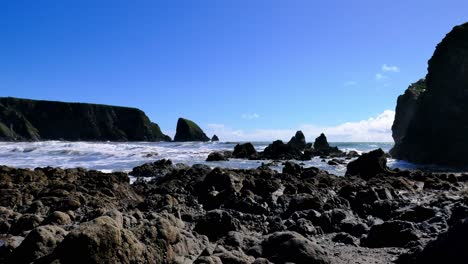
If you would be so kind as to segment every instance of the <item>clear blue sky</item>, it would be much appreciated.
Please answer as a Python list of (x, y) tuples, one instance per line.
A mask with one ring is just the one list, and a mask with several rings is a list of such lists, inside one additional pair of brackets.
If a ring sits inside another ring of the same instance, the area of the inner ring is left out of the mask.
[(6, 0), (0, 2), (0, 95), (38, 99), (99, 103), (137, 107), (143, 110), (168, 133), (174, 131), (178, 116), (188, 117), (206, 128), (210, 124), (222, 124), (230, 128), (248, 131), (255, 129), (290, 129), (306, 124), (317, 126), (334, 126), (346, 122), (354, 122), (377, 116), (385, 110), (395, 108), (396, 98), (409, 84), (426, 75), (427, 62), (436, 45), (453, 26), (468, 21), (468, 1), (307, 1), (238, 0), (170, 1), (95, 1), (36, 1)]

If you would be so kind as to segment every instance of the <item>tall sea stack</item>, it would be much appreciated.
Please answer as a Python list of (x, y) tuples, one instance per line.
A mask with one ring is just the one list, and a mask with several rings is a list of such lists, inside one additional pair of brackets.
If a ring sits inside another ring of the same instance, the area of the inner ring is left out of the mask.
[[(428, 64), (428, 72), (425, 82), (425, 89), (422, 82), (416, 83), (420, 88), (414, 89), (414, 84), (399, 98), (396, 110), (396, 117), (392, 128), (395, 147), (391, 150), (391, 154), (395, 158), (423, 164), (434, 164), (464, 167), (468, 166), (468, 27), (468, 23), (454, 27), (438, 45)], [(411, 90), (417, 90), (416, 94)]]
[(144, 112), (136, 108), (80, 103), (71, 103), (51, 101), (34, 100), (6, 97), (0, 99), (0, 140), (7, 141), (65, 140), (76, 141), (80, 140), (97, 141), (171, 141), (170, 137), (163, 134), (157, 124), (151, 122)]
[(176, 134), (174, 138), (174, 141), (178, 142), (195, 141), (199, 141), (206, 142), (210, 140), (199, 126), (194, 122), (190, 120), (183, 118), (179, 118), (177, 123)]

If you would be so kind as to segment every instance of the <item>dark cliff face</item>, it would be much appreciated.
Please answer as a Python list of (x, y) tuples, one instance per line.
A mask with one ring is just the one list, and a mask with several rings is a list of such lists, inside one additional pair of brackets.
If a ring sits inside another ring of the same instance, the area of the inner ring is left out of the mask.
[[(433, 56), (429, 61), (428, 72), (426, 79), (426, 91), (420, 94), (416, 104), (414, 114), (404, 134), (399, 129), (393, 131), (396, 144), (391, 154), (396, 158), (418, 163), (430, 163), (464, 167), (468, 166), (468, 42), (468, 22), (453, 29), (437, 47)], [(395, 120), (394, 126), (398, 126), (401, 118)]]
[(143, 111), (135, 108), (79, 103), (71, 103), (10, 98), (0, 98), (0, 140), (54, 140), (58, 139), (76, 141), (76, 140), (105, 141), (166, 141), (171, 139), (162, 133), (158, 125), (150, 121)]
[(206, 142), (210, 140), (203, 131), (197, 124), (190, 120), (182, 118), (179, 118), (178, 121), (176, 130), (176, 134), (174, 138), (174, 141), (178, 142), (195, 141), (201, 141)]
[(397, 144), (401, 143), (403, 138), (406, 134), (409, 125), (414, 116), (416, 110), (418, 98), (419, 98), (420, 94), (424, 92), (426, 88), (426, 83), (425, 79), (420, 79), (420, 80), (410, 85), (404, 93), (398, 97), (394, 122), (392, 126), (392, 135), (395, 142)]

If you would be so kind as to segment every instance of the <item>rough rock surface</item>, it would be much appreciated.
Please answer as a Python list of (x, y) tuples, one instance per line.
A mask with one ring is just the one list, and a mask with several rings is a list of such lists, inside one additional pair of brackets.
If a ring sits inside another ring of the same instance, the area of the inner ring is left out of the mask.
[(206, 142), (210, 140), (203, 131), (197, 124), (190, 120), (182, 118), (179, 118), (177, 123), (176, 134), (174, 138), (175, 143), (176, 142), (197, 141), (199, 141)]
[(239, 169), (211, 168), (205, 165), (174, 165), (167, 160), (140, 166), (159, 173), (159, 177), (149, 180), (138, 180), (130, 186), (128, 174), (115, 172), (109, 174), (81, 169), (40, 168), (33, 170), (0, 167), (0, 263), (41, 263), (51, 264), (80, 263), (289, 263), (390, 263), (398, 258), (402, 261), (422, 258), (429, 252), (442, 258), (448, 254), (454, 258), (464, 258), (464, 250), (454, 250), (464, 245), (465, 227), (458, 227), (457, 223), (468, 216), (467, 175), (437, 174), (414, 171), (389, 171), (380, 157), (362, 164), (372, 167), (377, 163), (381, 171), (359, 169), (376, 175), (338, 177), (316, 168), (305, 168), (293, 162), (286, 162), (282, 173), (263, 166), (256, 169)]
[(22, 99), (8, 97), (0, 99), (0, 140), (8, 141), (25, 140), (68, 140), (75, 141), (79, 140), (102, 141), (171, 141), (170, 137), (163, 134), (157, 124), (151, 122), (144, 112), (135, 108), (79, 103), (71, 103)]
[(402, 119), (408, 112), (411, 117), (413, 104), (405, 105), (403, 99), (397, 107), (402, 114), (398, 114), (393, 127), (393, 134), (396, 144), (391, 153), (393, 157), (417, 163), (425, 163), (464, 167), (468, 166), (468, 141), (466, 137), (468, 130), (468, 94), (465, 89), (468, 85), (468, 36), (468, 23), (456, 27), (438, 44), (434, 53), (428, 64), (428, 73), (426, 77), (426, 89), (417, 97), (417, 105), (406, 131), (402, 131), (407, 121)]

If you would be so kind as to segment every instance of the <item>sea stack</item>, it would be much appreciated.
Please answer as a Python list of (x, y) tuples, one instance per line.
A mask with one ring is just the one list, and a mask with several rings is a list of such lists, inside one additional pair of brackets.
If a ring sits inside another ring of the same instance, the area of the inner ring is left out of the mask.
[[(399, 98), (396, 110), (396, 117), (392, 128), (395, 145), (390, 154), (395, 158), (423, 164), (435, 164), (462, 167), (468, 166), (468, 94), (467, 90), (468, 84), (468, 23), (456, 27), (438, 44), (433, 56), (428, 63), (428, 71), (425, 90), (421, 84), (417, 90), (411, 87)], [(411, 95), (412, 90), (416, 90), (418, 94)]]
[(320, 135), (320, 136), (315, 139), (314, 144), (313, 146), (315, 150), (320, 151), (328, 151), (330, 147), (326, 137), (322, 132)]
[(197, 141), (206, 142), (210, 140), (203, 131), (197, 124), (190, 120), (183, 118), (179, 118), (177, 123), (176, 134), (173, 141), (178, 142)]
[(212, 139), (210, 140), (213, 142), (218, 142), (219, 140), (218, 136), (217, 135), (213, 135)]
[(171, 141), (170, 137), (164, 135), (158, 125), (150, 121), (143, 111), (135, 108), (82, 103), (72, 103), (52, 101), (34, 100), (6, 97), (0, 99), (0, 140), (7, 141), (65, 140), (74, 141), (82, 140), (95, 141)]

